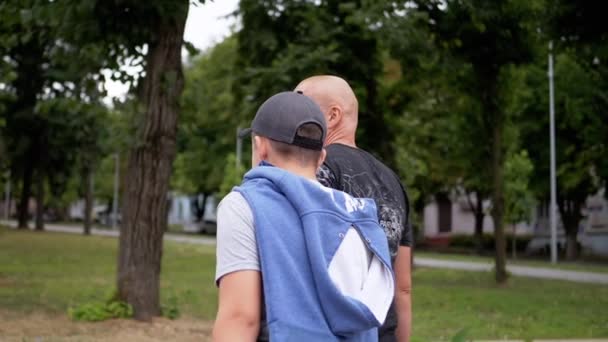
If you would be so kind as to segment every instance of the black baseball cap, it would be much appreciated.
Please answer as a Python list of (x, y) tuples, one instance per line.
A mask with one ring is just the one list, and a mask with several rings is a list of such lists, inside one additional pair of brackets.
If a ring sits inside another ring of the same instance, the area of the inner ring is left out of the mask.
[[(253, 133), (260, 135), (273, 140), (300, 147), (313, 150), (322, 150), (327, 130), (324, 116), (319, 106), (310, 98), (298, 92), (286, 91), (272, 96), (263, 103), (258, 110), (252, 122), (252, 126), (241, 131), (238, 135), (242, 138)], [(297, 134), (299, 128), (303, 125), (310, 123), (318, 125), (322, 132), (320, 139), (312, 139), (307, 137), (303, 137)]]

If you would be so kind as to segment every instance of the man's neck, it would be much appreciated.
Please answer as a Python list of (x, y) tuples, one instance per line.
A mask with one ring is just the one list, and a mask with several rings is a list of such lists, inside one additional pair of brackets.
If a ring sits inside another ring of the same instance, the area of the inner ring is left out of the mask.
[(285, 161), (277, 161), (271, 164), (277, 167), (290, 172), (301, 177), (313, 180), (316, 180), (316, 170), (311, 167), (301, 167), (297, 162)]
[(349, 146), (355, 148), (357, 148), (355, 141), (355, 139), (353, 135), (346, 135), (338, 133), (334, 133), (336, 134), (328, 134), (325, 144), (326, 146), (332, 144), (341, 144)]

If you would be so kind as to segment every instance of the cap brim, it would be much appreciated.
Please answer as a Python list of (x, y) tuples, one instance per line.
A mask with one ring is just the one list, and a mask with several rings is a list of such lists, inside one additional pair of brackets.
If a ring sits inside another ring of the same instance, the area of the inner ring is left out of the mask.
[(246, 128), (239, 131), (238, 136), (240, 139), (246, 138), (244, 137), (250, 136), (252, 132), (252, 128)]

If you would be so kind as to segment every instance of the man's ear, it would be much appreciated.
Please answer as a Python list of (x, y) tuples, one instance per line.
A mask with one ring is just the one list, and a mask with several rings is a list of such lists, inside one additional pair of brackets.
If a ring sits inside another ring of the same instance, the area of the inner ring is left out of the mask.
[(327, 116), (327, 123), (328, 129), (331, 128), (336, 127), (340, 122), (342, 120), (343, 114), (342, 108), (336, 105), (332, 105), (329, 109), (329, 112)]
[(267, 160), (268, 154), (268, 144), (267, 140), (263, 137), (259, 136), (254, 136), (255, 152), (259, 160), (260, 161)]

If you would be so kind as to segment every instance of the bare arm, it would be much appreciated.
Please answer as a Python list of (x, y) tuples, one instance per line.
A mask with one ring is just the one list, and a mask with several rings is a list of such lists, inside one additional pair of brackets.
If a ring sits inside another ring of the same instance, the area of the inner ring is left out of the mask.
[(412, 312), (411, 303), (411, 247), (399, 246), (398, 253), (395, 262), (394, 269), (396, 280), (396, 287), (395, 300), (398, 322), (396, 334), (397, 341), (402, 342), (409, 342), (411, 333)]
[(244, 341), (256, 341), (259, 333), (261, 316), (261, 276), (259, 271), (246, 270), (230, 273), (222, 277), (219, 284), (219, 303), (217, 315), (213, 330), (213, 341), (219, 342)]

